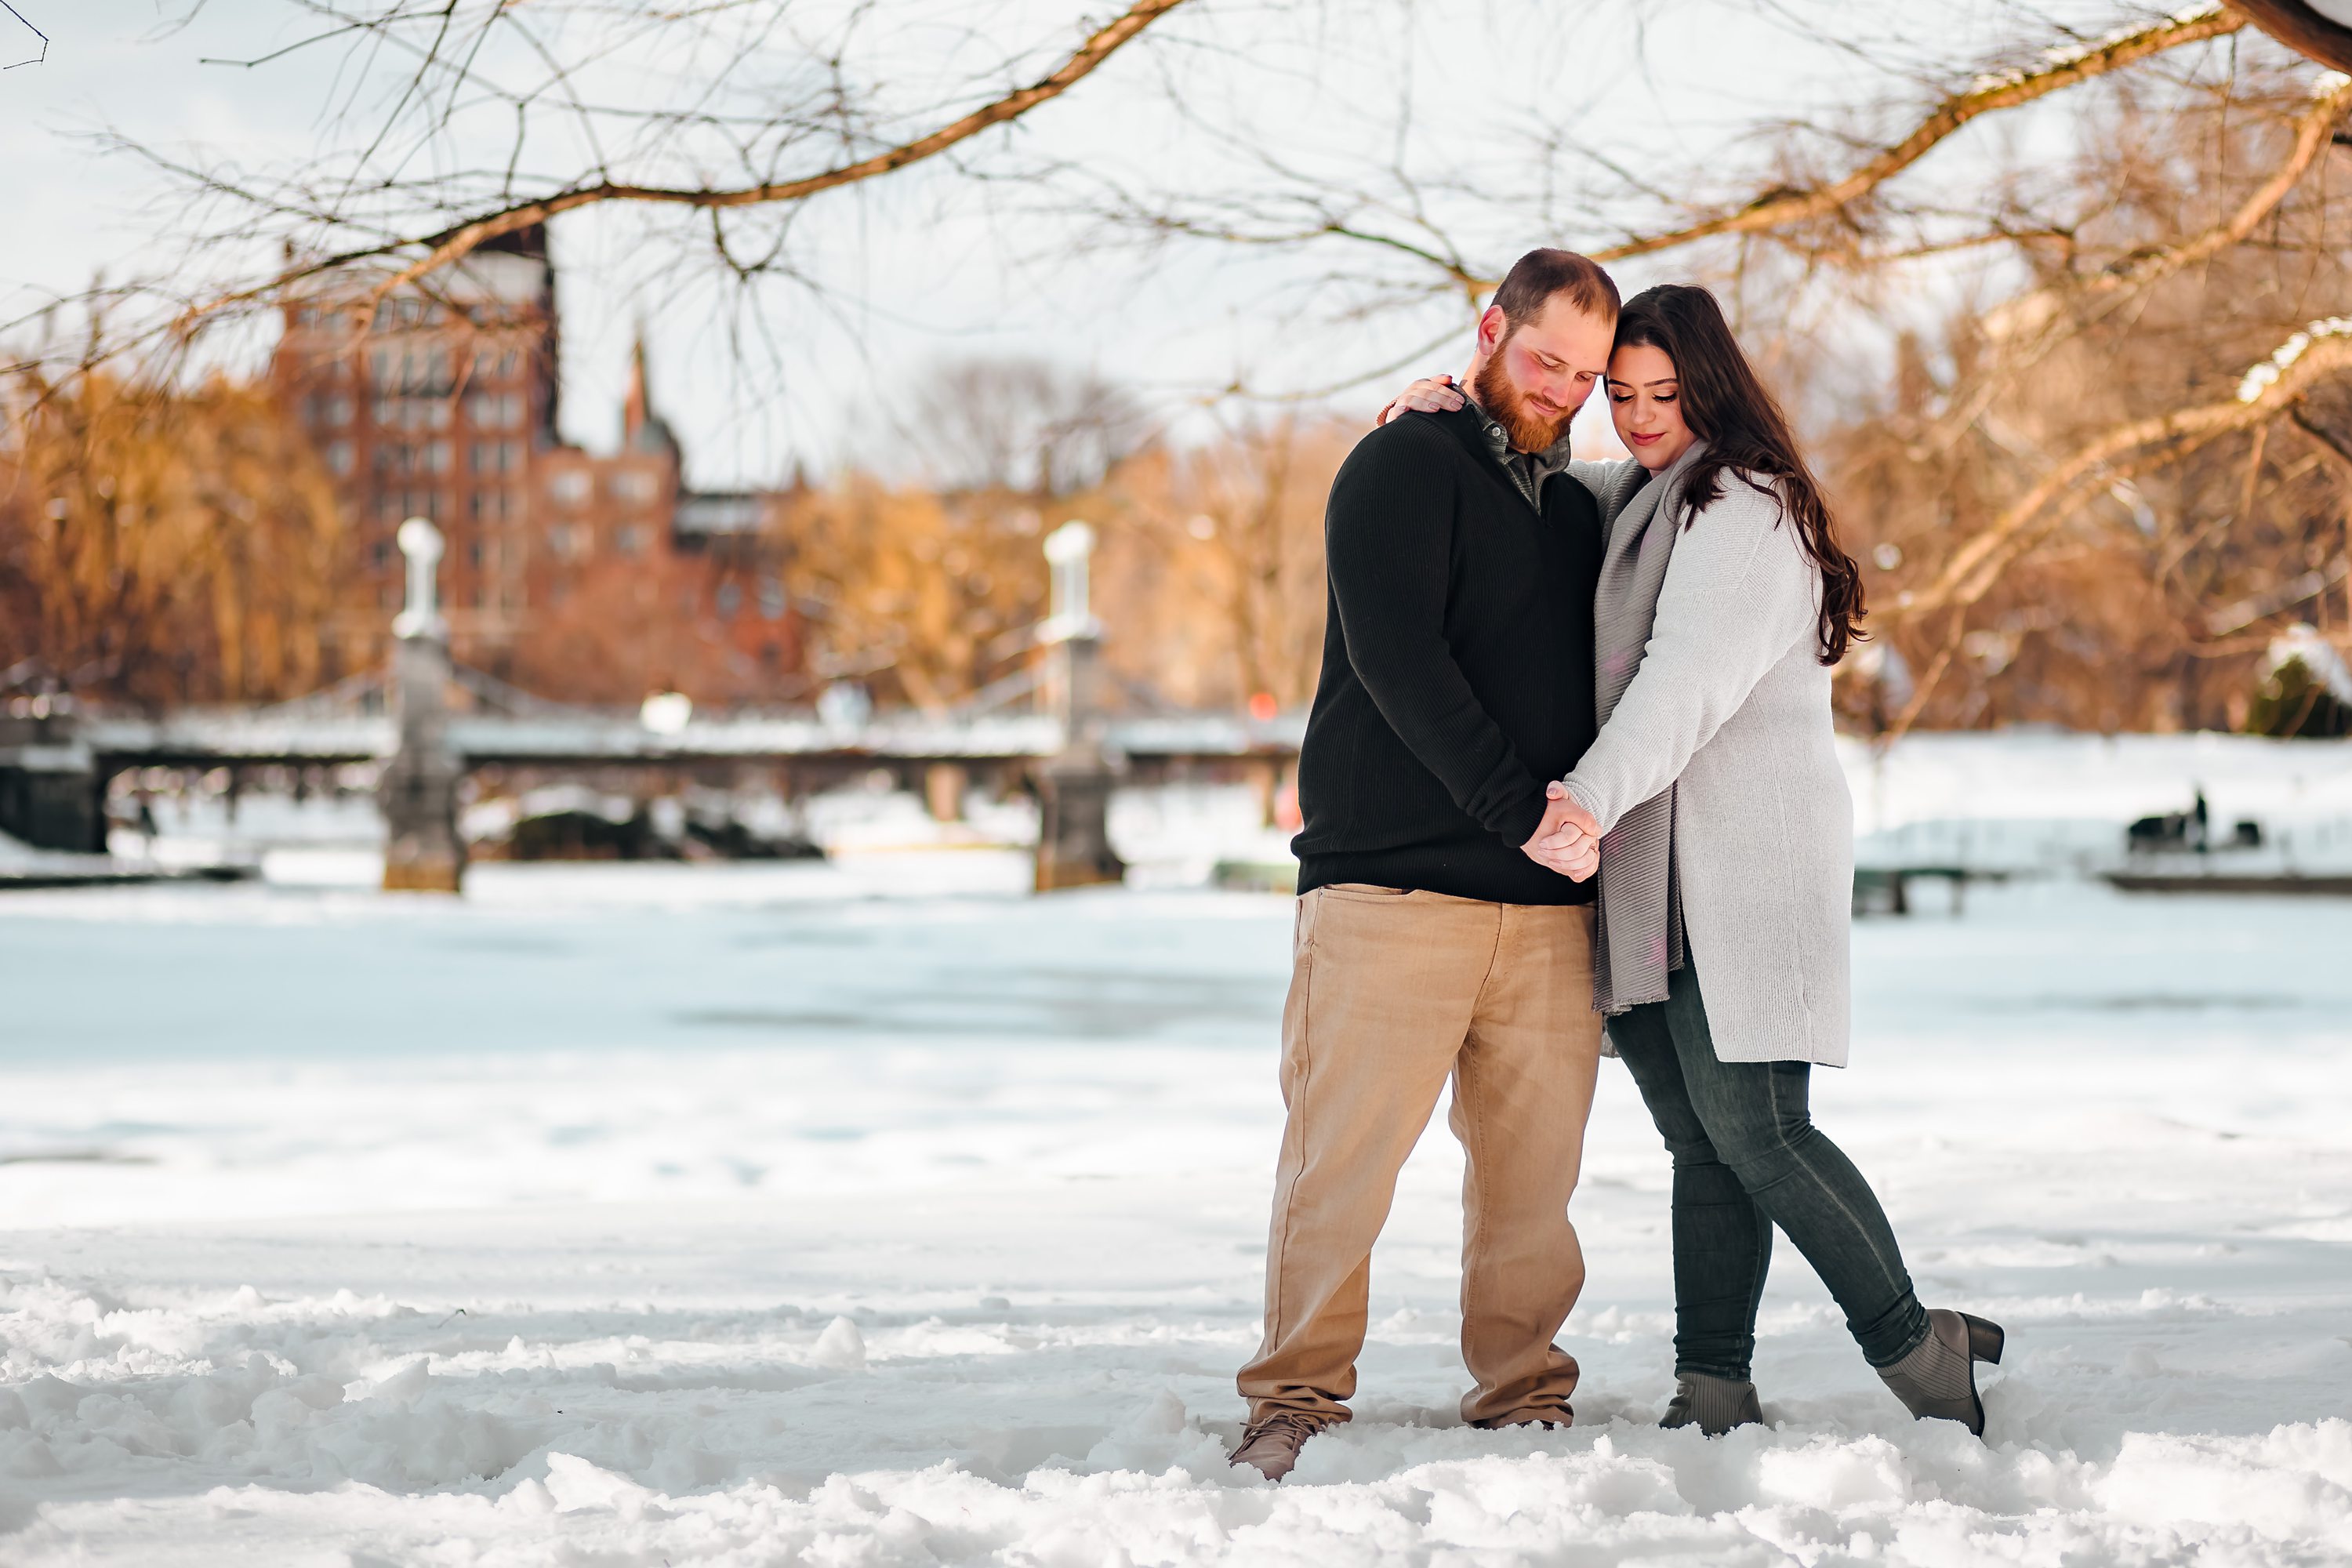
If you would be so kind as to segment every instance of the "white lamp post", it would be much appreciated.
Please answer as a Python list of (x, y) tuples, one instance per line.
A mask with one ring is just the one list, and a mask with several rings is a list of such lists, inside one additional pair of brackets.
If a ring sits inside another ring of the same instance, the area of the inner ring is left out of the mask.
[(423, 517), (413, 517), (401, 523), (394, 539), (406, 563), (406, 605), (392, 624), (395, 637), (404, 639), (425, 637), (446, 638), (446, 629), (437, 605), (437, 564), (445, 552), (444, 537), (432, 522)]
[(1034, 884), (1039, 891), (1120, 880), (1125, 868), (1107, 839), (1107, 808), (1113, 775), (1102, 744), (1103, 723), (1097, 690), (1099, 642), (1103, 629), (1090, 606), (1090, 558), (1096, 543), (1096, 532), (1084, 521), (1071, 521), (1055, 531), (1043, 543), (1052, 575), (1051, 615), (1037, 627), (1037, 638), (1048, 647), (1051, 700), (1064, 728), (1063, 750), (1040, 771), (1041, 828)]
[(398, 748), (383, 771), (378, 783), (379, 804), (388, 829), (383, 886), (389, 890), (457, 892), (467, 858), (457, 824), (457, 789), (464, 769), (447, 736), (446, 688), (452, 672), (447, 630), (437, 604), (436, 570), (445, 547), (441, 532), (425, 518), (411, 518), (401, 525), (395, 537), (406, 563), (406, 603), (394, 621), (393, 693), (398, 728)]
[(1098, 637), (1102, 628), (1090, 613), (1090, 558), (1097, 540), (1094, 531), (1083, 521), (1070, 521), (1056, 530), (1044, 541), (1044, 552), (1051, 570), (1051, 614), (1038, 628), (1039, 640), (1047, 643), (1066, 642), (1072, 638)]

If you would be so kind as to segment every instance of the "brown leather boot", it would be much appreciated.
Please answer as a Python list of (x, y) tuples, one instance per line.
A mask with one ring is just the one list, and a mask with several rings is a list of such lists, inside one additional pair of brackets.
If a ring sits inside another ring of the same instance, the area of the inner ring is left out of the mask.
[(1241, 1443), (1230, 1457), (1232, 1465), (1255, 1468), (1269, 1481), (1279, 1482), (1294, 1468), (1302, 1445), (1330, 1423), (1301, 1412), (1283, 1411), (1245, 1426)]

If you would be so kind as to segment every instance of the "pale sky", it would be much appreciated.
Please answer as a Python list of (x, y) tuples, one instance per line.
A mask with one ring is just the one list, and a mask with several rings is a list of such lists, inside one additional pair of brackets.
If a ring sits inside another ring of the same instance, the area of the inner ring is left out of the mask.
[[(1323, 386), (1402, 356), (1457, 319), (1449, 304), (1335, 320), (1323, 262), (1194, 247), (1147, 253), (1091, 244), (1085, 226), (1036, 211), (1037, 188), (972, 189), (936, 168), (818, 198), (797, 221), (831, 299), (777, 283), (730, 308), (709, 279), (644, 248), (632, 215), (567, 219), (555, 232), (562, 283), (567, 433), (593, 446), (614, 438), (628, 337), (641, 320), (651, 340), (656, 395), (688, 442), (693, 478), (704, 484), (776, 479), (797, 458), (821, 469), (869, 448), (869, 411), (949, 354), (1036, 353), (1131, 384), (1176, 415), (1234, 379), (1285, 391)], [(1248, 184), (1251, 152), (1216, 146), (1222, 132), (1313, 174), (1402, 160), (1426, 183), (1508, 177), (1527, 138), (1548, 132), (1572, 138), (1641, 177), (1754, 157), (1745, 126), (1903, 95), (1906, 82), (1801, 34), (1797, 22), (1853, 16), (1874, 58), (1935, 66), (2014, 37), (2024, 5), (2007, 0), (1909, 0), (1895, 8), (1833, 0), (1193, 0), (1062, 101), (1038, 110), (1015, 132), (1024, 153), (1133, 184)], [(175, 212), (157, 174), (96, 144), (100, 131), (261, 167), (297, 160), (320, 137), (332, 60), (247, 69), (203, 61), (256, 53), (299, 36), (289, 0), (11, 0), (50, 37), (47, 63), (0, 72), (0, 316), (14, 317), (44, 296), (157, 266)], [(896, 0), (912, 22), (884, 36), (893, 78), (939, 68), (924, 9), (1052, 53), (1084, 6), (1030, 0)], [(1523, 218), (1482, 208), (1463, 225), (1482, 262), (1504, 261), (1526, 244), (1601, 242), (1608, 235), (1545, 232), (1533, 190)], [(2097, 27), (2154, 8), (2057, 0), (2043, 5)], [(780, 363), (737, 353), (729, 333), (750, 319), (782, 351)], [(1466, 330), (1413, 363), (1417, 370), (1459, 369)], [(0, 58), (39, 47), (0, 13)], [(1669, 261), (1619, 270), (1627, 290), (1675, 271)], [(1338, 394), (1339, 406), (1360, 411), (1381, 400), (1371, 385)], [(1165, 80), (1182, 83), (1189, 120), (1163, 97)], [(1579, 427), (1606, 427), (1597, 405)]]

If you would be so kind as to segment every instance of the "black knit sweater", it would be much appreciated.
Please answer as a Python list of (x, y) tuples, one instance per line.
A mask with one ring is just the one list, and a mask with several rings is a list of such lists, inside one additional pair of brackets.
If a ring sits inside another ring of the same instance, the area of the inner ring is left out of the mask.
[(1295, 839), (1301, 892), (1332, 882), (1365, 882), (1517, 905), (1590, 902), (1594, 889), (1538, 866), (1520, 850), (1544, 814), (1544, 783), (1570, 772), (1595, 736), (1592, 604), (1601, 559), (1600, 516), (1591, 493), (1565, 473), (1546, 481), (1538, 515), (1484, 447), (1476, 414), (1465, 408), (1444, 415), (1408, 413), (1360, 440), (1337, 475), (1327, 507), (1326, 533), (1329, 601), (1323, 664), (1298, 764), (1303, 830)]

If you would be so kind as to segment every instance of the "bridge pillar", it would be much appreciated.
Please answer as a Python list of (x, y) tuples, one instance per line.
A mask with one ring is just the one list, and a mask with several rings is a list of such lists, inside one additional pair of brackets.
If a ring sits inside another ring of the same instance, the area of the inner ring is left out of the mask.
[(1256, 800), (1262, 828), (1272, 828), (1277, 826), (1282, 770), (1277, 760), (1266, 757), (1254, 757), (1244, 763), (1244, 771)]
[(1109, 845), (1107, 819), (1113, 773), (1103, 746), (1104, 719), (1100, 696), (1100, 625), (1090, 614), (1088, 572), (1095, 534), (1085, 523), (1073, 521), (1048, 536), (1044, 548), (1053, 569), (1053, 614), (1039, 631), (1054, 660), (1049, 685), (1063, 729), (1063, 748), (1039, 769), (1040, 829), (1034, 885), (1038, 891), (1122, 881), (1125, 867)]
[(436, 571), (443, 548), (441, 534), (428, 521), (413, 518), (403, 523), (396, 537), (408, 566), (406, 606), (394, 621), (394, 697), (399, 747), (380, 778), (377, 794), (388, 833), (383, 886), (386, 890), (459, 892), (466, 858), (457, 822), (457, 791), (463, 769), (447, 735), (446, 689), (452, 673), (447, 628), (436, 607)]
[(105, 779), (89, 745), (80, 738), (70, 696), (47, 694), (19, 700), (0, 710), (0, 830), (34, 847), (102, 854), (106, 849)]
[(924, 794), (929, 813), (933, 819), (941, 823), (962, 821), (965, 814), (964, 804), (969, 780), (968, 771), (962, 764), (952, 763), (933, 763), (925, 769)]

